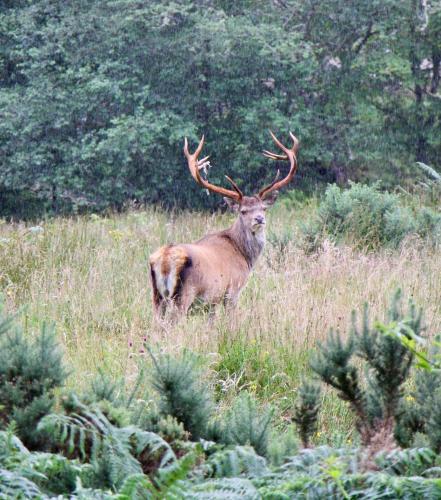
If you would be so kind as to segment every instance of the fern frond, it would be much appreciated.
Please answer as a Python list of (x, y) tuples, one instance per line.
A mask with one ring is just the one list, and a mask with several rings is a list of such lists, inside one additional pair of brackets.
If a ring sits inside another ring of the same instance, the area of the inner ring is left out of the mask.
[(434, 451), (429, 448), (412, 448), (414, 449), (395, 450), (387, 454), (381, 453), (376, 457), (375, 462), (381, 469), (383, 471), (391, 474), (403, 476), (415, 476), (423, 474), (427, 470), (434, 466), (436, 461), (437, 455)]
[(257, 454), (253, 448), (248, 446), (234, 446), (218, 451), (209, 457), (202, 469), (204, 472), (205, 476), (216, 478), (229, 477), (237, 477), (241, 476), (250, 478), (259, 477), (269, 472), (265, 459)]
[(416, 162), (417, 165), (436, 181), (441, 182), (441, 176), (435, 169), (428, 165), (422, 162)]
[(153, 485), (149, 477), (143, 474), (133, 474), (128, 477), (124, 482), (118, 492), (118, 500), (135, 500), (139, 499), (142, 500), (150, 498), (154, 495), (155, 490)]
[(42, 500), (48, 497), (42, 493), (42, 492), (34, 482), (24, 477), (17, 472), (12, 472), (5, 469), (0, 469), (0, 500), (8, 500), (14, 498), (23, 498), (30, 499), (37, 498)]
[[(101, 436), (100, 429), (96, 428), (90, 420), (86, 419), (83, 415), (75, 414), (65, 415), (56, 413), (45, 416), (39, 423), (37, 429), (51, 434), (56, 442), (66, 447), (67, 451), (69, 455), (78, 456), (84, 461), (89, 456), (92, 462), (96, 456), (101, 446), (100, 438)], [(89, 449), (86, 449), (86, 442), (87, 440)]]
[(438, 479), (427, 479), (420, 477), (401, 477), (393, 476), (383, 473), (371, 473), (365, 477), (365, 487), (358, 492), (363, 494), (363, 499), (370, 500), (375, 500), (379, 498), (413, 498), (430, 499), (441, 498), (441, 481)]
[(30, 454), (29, 450), (25, 447), (21, 440), (13, 433), (13, 429), (9, 430), (4, 431), (0, 431), (0, 465), (5, 465), (5, 462), (10, 459), (15, 455), (19, 453), (22, 454)]
[(73, 413), (69, 415), (52, 414), (44, 417), (38, 427), (52, 434), (55, 440), (67, 448), (68, 453), (73, 456), (77, 456), (83, 460), (89, 460), (92, 465), (99, 475), (104, 478), (104, 483), (116, 486), (122, 483), (129, 474), (142, 473), (141, 464), (133, 457), (131, 438), (134, 431), (130, 428), (118, 428), (112, 425), (98, 409), (91, 409), (79, 403), (81, 413)]
[(187, 488), (181, 498), (195, 500), (229, 500), (238, 498), (248, 500), (256, 500), (262, 498), (258, 491), (249, 479), (237, 478), (224, 478), (222, 479), (213, 479)]
[(159, 469), (157, 474), (154, 479), (154, 481), (160, 496), (157, 498), (171, 498), (181, 492), (180, 482), (186, 479), (194, 466), (198, 457), (200, 456), (201, 452), (200, 447), (196, 447), (195, 450), (185, 455), (176, 461), (166, 467)]
[(148, 454), (155, 454), (159, 453), (161, 457), (159, 467), (165, 467), (176, 460), (176, 456), (171, 446), (162, 437), (155, 433), (141, 430), (135, 427), (125, 428), (130, 429), (132, 438), (135, 442), (135, 452), (138, 457), (148, 450)]

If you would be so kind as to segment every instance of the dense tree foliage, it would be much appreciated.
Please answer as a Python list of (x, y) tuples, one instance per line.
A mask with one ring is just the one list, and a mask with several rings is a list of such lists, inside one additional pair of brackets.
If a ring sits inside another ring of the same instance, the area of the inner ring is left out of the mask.
[(319, 180), (381, 179), (390, 184), (411, 173), (415, 161), (424, 162), (439, 170), (441, 146), (440, 122), (441, 6), (439, 0), (255, 0), (160, 0), (82, 0), (71, 2), (56, 0), (2, 1), (0, 9), (0, 213), (18, 213), (38, 207), (57, 211), (123, 207), (129, 200), (185, 206), (214, 206), (220, 200), (208, 197), (190, 180), (182, 155), (182, 140), (186, 134), (193, 142), (204, 132), (214, 168), (208, 173), (213, 182), (220, 182), (227, 171), (249, 192), (273, 177), (275, 166), (266, 164), (259, 152), (269, 145), (268, 127), (285, 137), (288, 130), (294, 130), (302, 140), (300, 181), (306, 186)]

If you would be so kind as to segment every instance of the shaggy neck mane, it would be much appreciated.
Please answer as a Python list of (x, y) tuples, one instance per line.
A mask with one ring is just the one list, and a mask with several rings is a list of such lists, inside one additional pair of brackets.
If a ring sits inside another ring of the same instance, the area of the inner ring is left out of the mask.
[(244, 257), (250, 269), (253, 267), (263, 249), (265, 241), (265, 236), (264, 231), (254, 233), (247, 229), (239, 218), (230, 228), (222, 232), (222, 236), (227, 237)]

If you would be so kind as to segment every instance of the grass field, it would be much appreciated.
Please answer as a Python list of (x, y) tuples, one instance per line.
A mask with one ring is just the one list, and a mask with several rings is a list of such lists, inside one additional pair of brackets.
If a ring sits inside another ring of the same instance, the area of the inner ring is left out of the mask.
[[(218, 391), (226, 405), (240, 388), (247, 388), (263, 401), (274, 403), (282, 420), (288, 418), (300, 377), (306, 373), (308, 355), (318, 341), (323, 340), (332, 326), (347, 331), (352, 309), (360, 310), (364, 302), (368, 302), (373, 316), (382, 319), (393, 292), (400, 286), (405, 296), (424, 308), (428, 335), (441, 332), (441, 251), (409, 240), (398, 250), (367, 253), (326, 242), (318, 253), (308, 256), (301, 248), (298, 221), (307, 219), (314, 208), (309, 206), (289, 210), (281, 203), (270, 215), (268, 245), (238, 303), (236, 328), (230, 330), (228, 319), (220, 312), (211, 325), (203, 312), (195, 313), (177, 325), (160, 328), (153, 323), (147, 262), (150, 253), (163, 243), (195, 240), (210, 231), (228, 226), (232, 219), (230, 215), (162, 212), (154, 209), (106, 217), (92, 216), (78, 218), (49, 220), (37, 226), (4, 223), (0, 225), (0, 284), (7, 310), (14, 311), (24, 307), (23, 321), (30, 335), (42, 321), (54, 322), (71, 371), (69, 386), (79, 388), (87, 384), (100, 366), (114, 375), (134, 379), (137, 371), (137, 358), (143, 355), (144, 341), (161, 350), (176, 351), (186, 348), (204, 354), (209, 368), (216, 376)], [(351, 439), (350, 416), (344, 405), (329, 392), (324, 395), (325, 405), (317, 442), (329, 442)]]

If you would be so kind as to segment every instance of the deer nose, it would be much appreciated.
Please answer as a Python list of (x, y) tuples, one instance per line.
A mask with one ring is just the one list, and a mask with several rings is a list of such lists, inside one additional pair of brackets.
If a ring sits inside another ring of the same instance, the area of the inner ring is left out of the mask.
[(265, 221), (264, 217), (260, 215), (256, 216), (255, 219), (256, 223), (261, 224), (263, 224)]

